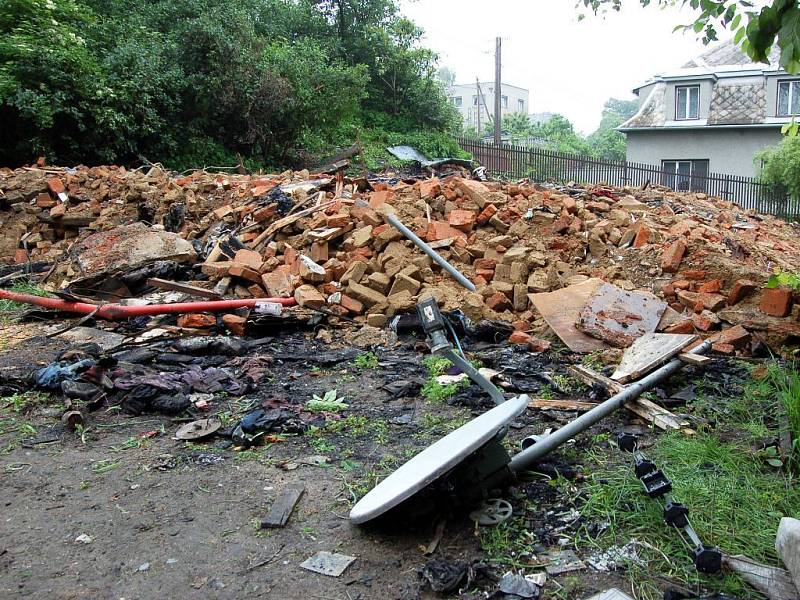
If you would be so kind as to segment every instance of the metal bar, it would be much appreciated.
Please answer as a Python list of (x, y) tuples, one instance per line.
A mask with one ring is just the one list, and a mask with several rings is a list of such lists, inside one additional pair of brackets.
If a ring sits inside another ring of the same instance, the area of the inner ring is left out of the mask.
[[(552, 433), (513, 457), (509, 466), (512, 471), (517, 472), (525, 470), (542, 457), (617, 410), (623, 406), (625, 402), (634, 399), (680, 369), (684, 364), (679, 359), (675, 359), (642, 379), (627, 386), (624, 390), (608, 399), (593, 409)], [(704, 354), (711, 346), (711, 341), (706, 341), (689, 352), (695, 354)]]
[(447, 261), (409, 229), (393, 214), (386, 215), (386, 220), (416, 245), (441, 267), (450, 274), (453, 278), (470, 291), (476, 291), (475, 285)]
[(476, 383), (485, 391), (489, 394), (496, 405), (502, 404), (505, 400), (505, 398), (500, 390), (486, 378), (481, 375), (472, 365), (451, 348), (441, 353), (447, 358), (463, 372), (467, 374), (472, 381)]

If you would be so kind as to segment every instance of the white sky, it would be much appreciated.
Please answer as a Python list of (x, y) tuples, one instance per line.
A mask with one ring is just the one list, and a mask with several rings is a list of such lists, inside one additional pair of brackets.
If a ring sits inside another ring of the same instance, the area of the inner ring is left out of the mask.
[(503, 81), (530, 90), (530, 112), (553, 112), (563, 114), (583, 133), (589, 133), (597, 127), (604, 102), (610, 97), (633, 99), (632, 89), (656, 73), (678, 67), (707, 49), (693, 32), (673, 32), (674, 26), (693, 22), (691, 9), (642, 7), (637, 0), (624, 0), (621, 13), (610, 12), (604, 17), (590, 15), (580, 22), (574, 0), (400, 0), (401, 11), (425, 30), (423, 44), (440, 54), (440, 64), (455, 71), (457, 84), (494, 79), (494, 37), (502, 37)]

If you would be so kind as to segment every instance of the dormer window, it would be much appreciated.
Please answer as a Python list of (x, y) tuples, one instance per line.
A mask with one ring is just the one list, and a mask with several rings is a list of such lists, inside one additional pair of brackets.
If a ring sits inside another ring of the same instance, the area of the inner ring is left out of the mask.
[(789, 116), (800, 115), (800, 79), (795, 80), (789, 80), (779, 81), (778, 88), (777, 116)]
[(690, 120), (699, 118), (699, 97), (700, 87), (697, 85), (689, 86), (676, 86), (676, 120)]

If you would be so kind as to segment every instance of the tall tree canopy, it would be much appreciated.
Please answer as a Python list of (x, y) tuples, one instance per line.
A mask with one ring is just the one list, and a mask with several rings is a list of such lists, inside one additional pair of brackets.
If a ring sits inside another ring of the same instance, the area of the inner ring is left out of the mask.
[(319, 149), (331, 143), (351, 141), (361, 126), (377, 126), (396, 131), (426, 129), (442, 132), (452, 126), (456, 118), (436, 75), (436, 55), (419, 45), (421, 30), (399, 14), (395, 0), (5, 0), (0, 6), (0, 164), (20, 164), (45, 153), (51, 161), (78, 162), (136, 161), (141, 157), (181, 166), (230, 162), (236, 152), (262, 163), (287, 162), (295, 148)]

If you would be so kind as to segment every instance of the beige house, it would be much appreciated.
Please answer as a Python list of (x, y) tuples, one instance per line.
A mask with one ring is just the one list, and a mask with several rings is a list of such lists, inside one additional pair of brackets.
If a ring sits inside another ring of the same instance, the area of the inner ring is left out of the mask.
[(683, 188), (693, 175), (701, 177), (710, 172), (751, 177), (758, 173), (753, 159), (757, 152), (781, 141), (781, 127), (800, 114), (800, 78), (791, 76), (778, 67), (778, 52), (774, 51), (769, 65), (753, 63), (731, 42), (721, 44), (680, 68), (656, 76), (634, 90), (640, 101), (638, 113), (618, 128), (627, 136), (627, 161), (658, 165), (675, 176), (666, 178), (665, 184), (678, 189)]

